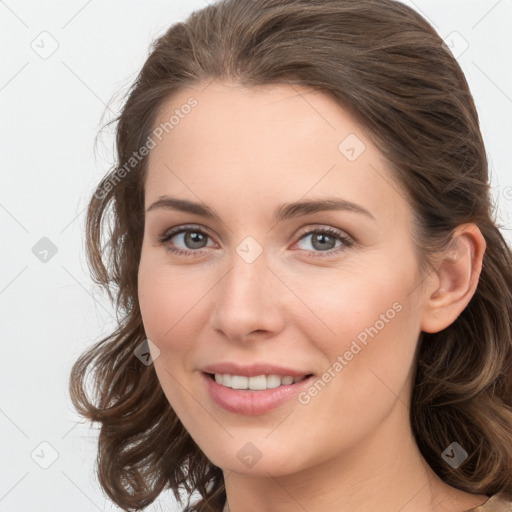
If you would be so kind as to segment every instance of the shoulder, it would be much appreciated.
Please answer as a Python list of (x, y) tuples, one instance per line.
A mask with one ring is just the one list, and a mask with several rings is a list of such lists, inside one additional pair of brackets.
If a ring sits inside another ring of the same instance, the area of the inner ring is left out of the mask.
[(464, 512), (512, 512), (512, 499), (503, 492), (498, 493), (493, 495), (486, 501), (482, 504)]

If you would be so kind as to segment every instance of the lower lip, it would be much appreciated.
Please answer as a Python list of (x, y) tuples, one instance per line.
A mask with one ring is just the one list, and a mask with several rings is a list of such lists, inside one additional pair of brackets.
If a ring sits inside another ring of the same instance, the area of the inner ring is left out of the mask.
[(256, 391), (252, 390), (236, 390), (219, 384), (206, 373), (202, 372), (202, 376), (211, 397), (217, 405), (230, 412), (248, 415), (257, 415), (266, 413), (278, 407), (298, 394), (304, 389), (311, 385), (314, 376), (308, 377), (299, 382), (289, 385), (281, 385), (275, 388)]

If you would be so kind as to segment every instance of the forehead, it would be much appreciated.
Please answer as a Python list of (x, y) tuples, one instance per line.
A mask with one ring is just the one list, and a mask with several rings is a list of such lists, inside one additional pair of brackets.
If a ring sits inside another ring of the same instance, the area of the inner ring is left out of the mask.
[[(237, 84), (215, 81), (209, 84), (184, 89), (167, 99), (161, 106), (154, 126), (164, 128), (163, 138), (174, 141), (177, 150), (182, 148), (182, 141), (188, 146), (193, 138), (202, 144), (196, 150), (215, 148), (218, 157), (225, 146), (239, 154), (243, 149), (252, 150), (254, 154), (263, 148), (280, 149), (281, 159), (284, 155), (284, 150), (292, 148), (302, 153), (318, 148), (319, 152), (329, 147), (337, 157), (339, 141), (350, 133), (357, 134), (360, 139), (367, 138), (362, 127), (357, 125), (348, 115), (343, 108), (325, 93), (296, 85), (272, 84), (248, 88)], [(153, 155), (161, 152), (164, 148), (160, 145)], [(269, 157), (270, 151), (265, 151), (265, 156)]]
[(154, 126), (162, 132), (149, 156), (146, 186), (146, 204), (164, 194), (175, 194), (194, 199), (212, 196), (238, 197), (247, 209), (259, 197), (278, 202), (295, 201), (306, 195), (311, 198), (340, 193), (348, 200), (357, 199), (391, 218), (403, 214), (407, 207), (396, 186), (392, 184), (385, 159), (372, 143), (364, 129), (350, 117), (339, 104), (326, 94), (302, 86), (275, 84), (248, 88), (232, 83), (212, 82), (180, 91), (162, 104)]

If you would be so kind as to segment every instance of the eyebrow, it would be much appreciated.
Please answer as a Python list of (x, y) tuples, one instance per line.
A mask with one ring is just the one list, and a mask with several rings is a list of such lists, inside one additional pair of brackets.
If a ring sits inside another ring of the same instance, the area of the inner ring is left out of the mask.
[[(353, 212), (361, 214), (375, 220), (375, 217), (365, 208), (355, 203), (339, 198), (325, 198), (318, 200), (309, 200), (282, 204), (275, 210), (273, 218), (274, 223), (282, 222), (295, 217), (326, 211), (340, 210)], [(215, 219), (221, 222), (220, 217), (209, 206), (184, 199), (175, 198), (167, 196), (162, 196), (147, 208), (146, 213), (158, 209), (165, 209), (181, 211), (199, 215), (206, 218)]]

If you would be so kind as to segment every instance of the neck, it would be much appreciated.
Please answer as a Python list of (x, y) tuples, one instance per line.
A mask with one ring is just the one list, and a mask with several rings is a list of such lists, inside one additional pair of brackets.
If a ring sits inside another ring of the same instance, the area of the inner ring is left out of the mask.
[(241, 474), (224, 470), (224, 475), (229, 512), (295, 512), (302, 509), (311, 512), (334, 510), (341, 512), (367, 512), (371, 511), (388, 512), (430, 512), (463, 511), (484, 501), (485, 496), (471, 500), (471, 496), (447, 485), (433, 472), (420, 453), (410, 428), (404, 432), (403, 425), (409, 425), (408, 408), (398, 400), (396, 406), (380, 427), (353, 446), (316, 465), (283, 476)]

